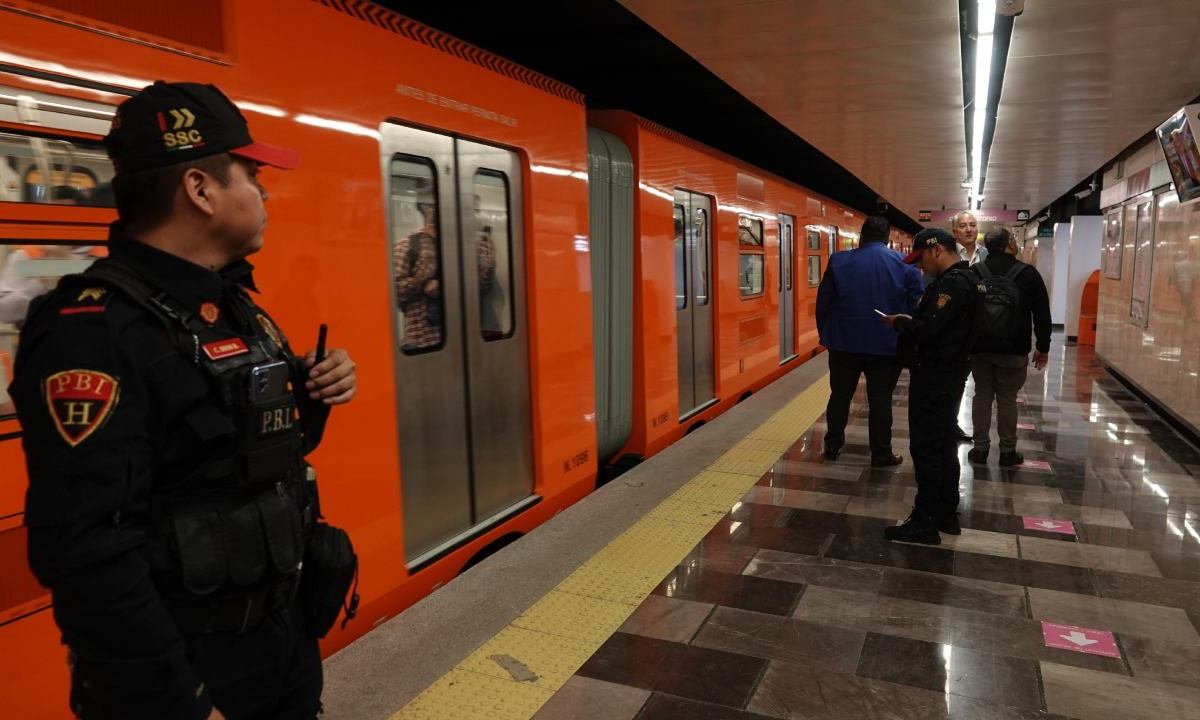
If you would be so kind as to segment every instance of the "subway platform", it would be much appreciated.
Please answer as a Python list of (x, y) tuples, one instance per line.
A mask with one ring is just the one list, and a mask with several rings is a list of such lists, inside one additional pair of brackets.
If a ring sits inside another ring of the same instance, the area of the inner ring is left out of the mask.
[[(1200, 452), (1102, 368), (1088, 347), (1066, 347), (1057, 334), (1046, 372), (1032, 372), (1020, 399), (1019, 448), (1027, 462), (1019, 468), (971, 467), (960, 450), (963, 534), (932, 547), (885, 542), (882, 530), (907, 516), (915, 490), (911, 461), (888, 471), (869, 468), (865, 398), (860, 387), (841, 458), (828, 463), (820, 456), (827, 385), (824, 357), (813, 360), (676, 445), (608, 485), (327, 661), (327, 717), (749, 720), (759, 718), (1032, 720), (1036, 718), (1180, 718), (1200, 715)], [(896, 394), (895, 449), (903, 452), (908, 439), (906, 373)], [(969, 391), (960, 418), (970, 426)]]

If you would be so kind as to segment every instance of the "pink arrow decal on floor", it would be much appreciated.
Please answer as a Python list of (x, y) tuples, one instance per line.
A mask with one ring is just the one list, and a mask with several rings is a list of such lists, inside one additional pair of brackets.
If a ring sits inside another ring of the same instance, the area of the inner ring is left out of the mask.
[(1113, 633), (1107, 631), (1042, 621), (1044, 643), (1047, 647), (1116, 658), (1121, 657)]
[(1035, 425), (1031, 423), (1018, 423), (1017, 428), (1021, 430), (1031, 430), (1029, 431), (1035, 430)]
[(1023, 528), (1026, 530), (1031, 530), (1064, 534), (1071, 535), (1077, 534), (1072, 521), (1060, 520), (1051, 518), (1023, 515)]
[(1050, 471), (1051, 469), (1049, 462), (1037, 460), (1027, 460), (1015, 467), (1026, 470), (1031, 470)]

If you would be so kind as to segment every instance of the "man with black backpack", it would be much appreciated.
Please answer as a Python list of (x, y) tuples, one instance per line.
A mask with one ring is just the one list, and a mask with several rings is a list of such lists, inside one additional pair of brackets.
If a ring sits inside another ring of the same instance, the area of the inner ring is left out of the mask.
[(1031, 347), (1031, 328), (1036, 337), (1036, 349), (1031, 360), (1039, 371), (1046, 365), (1050, 343), (1051, 323), (1048, 293), (1037, 269), (1016, 259), (1018, 249), (1012, 233), (1003, 227), (987, 233), (984, 242), (988, 252), (986, 260), (971, 267), (971, 271), (978, 275), (984, 288), (978, 335), (973, 346), (971, 366), (975, 382), (975, 393), (973, 401), (974, 447), (968, 454), (969, 462), (986, 465), (990, 447), (990, 432), (993, 397), (997, 408), (997, 429), (1000, 440), (999, 464), (1004, 467), (1022, 464), (1023, 458), (1016, 448), (1017, 394), (1025, 382)]

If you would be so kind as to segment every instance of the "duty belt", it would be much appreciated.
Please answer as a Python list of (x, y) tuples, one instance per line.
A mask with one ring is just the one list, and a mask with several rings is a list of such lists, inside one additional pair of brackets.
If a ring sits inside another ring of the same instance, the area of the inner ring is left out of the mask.
[(190, 635), (240, 634), (256, 627), (272, 614), (292, 603), (299, 583), (300, 573), (298, 572), (267, 587), (213, 599), (193, 598), (167, 603), (169, 611), (181, 632)]

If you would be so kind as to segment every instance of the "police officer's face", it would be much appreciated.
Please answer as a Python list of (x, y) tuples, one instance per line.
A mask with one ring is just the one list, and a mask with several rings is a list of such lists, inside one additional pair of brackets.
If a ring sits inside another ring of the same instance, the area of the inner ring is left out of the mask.
[(227, 242), (231, 252), (243, 258), (261, 249), (267, 218), (264, 204), (267, 198), (267, 193), (258, 180), (258, 167), (251, 161), (235, 157), (230, 173), (229, 185), (222, 192), (222, 202), (218, 204), (215, 219), (218, 230)]
[(977, 235), (977, 221), (975, 217), (968, 213), (964, 213), (957, 218), (953, 229), (956, 240), (961, 244), (969, 244), (975, 242)]

